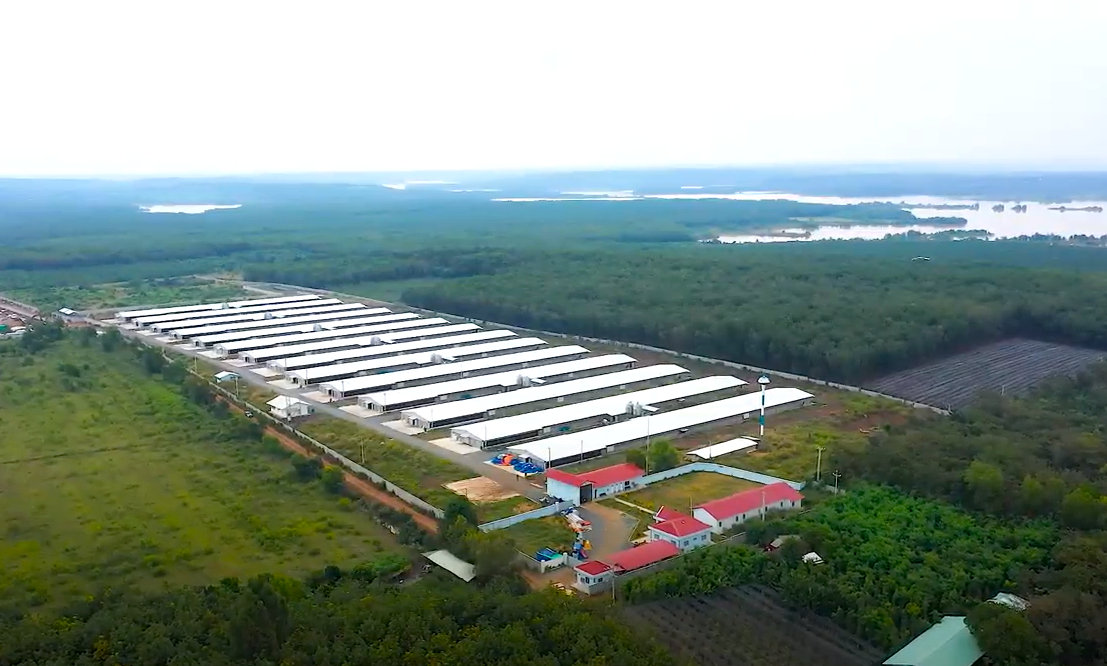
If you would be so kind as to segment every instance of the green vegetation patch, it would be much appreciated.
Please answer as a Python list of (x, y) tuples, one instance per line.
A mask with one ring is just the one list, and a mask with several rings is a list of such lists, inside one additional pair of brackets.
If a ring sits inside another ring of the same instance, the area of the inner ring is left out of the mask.
[(108, 354), (95, 345), (81, 347), (69, 339), (31, 356), (14, 344), (0, 344), (0, 530), (0, 597), (24, 610), (81, 598), (107, 587), (157, 588), (164, 584), (209, 584), (229, 576), (245, 577), (261, 572), (306, 573), (330, 564), (352, 566), (375, 553), (398, 548), (390, 535), (363, 512), (344, 507), (318, 485), (295, 482), (287, 456), (271, 454), (259, 441), (236, 438), (234, 419), (219, 419), (190, 402), (170, 385), (143, 374), (126, 350)]
[[(885, 487), (868, 486), (820, 504), (811, 511), (748, 527), (748, 536), (760, 544), (780, 534), (799, 534), (801, 539), (772, 559), (756, 548), (716, 546), (687, 556), (677, 566), (654, 575), (627, 582), (626, 599), (641, 600), (706, 593), (721, 588), (756, 582), (772, 582), (790, 603), (824, 614), (848, 630), (888, 648), (926, 629), (939, 614), (961, 614), (998, 592), (1012, 588), (1022, 573), (1045, 565), (1058, 536), (1055, 526), (1046, 522), (1018, 523), (977, 517), (942, 502), (914, 498)], [(826, 561), (820, 565), (804, 564), (799, 557), (813, 549)]]
[(32, 287), (12, 290), (11, 295), (46, 310), (55, 310), (62, 307), (91, 310), (129, 306), (155, 306), (245, 299), (253, 296), (238, 285), (191, 277), (151, 279), (83, 286)]
[(342, 453), (354, 461), (363, 462), (367, 468), (435, 506), (441, 508), (458, 495), (443, 487), (443, 484), (473, 477), (472, 471), (459, 465), (391, 439), (353, 423), (323, 415), (315, 415), (298, 427), (305, 433)]
[(649, 485), (645, 489), (621, 496), (624, 500), (652, 510), (665, 506), (687, 513), (691, 511), (690, 507), (743, 491), (761, 487), (760, 484), (712, 472), (694, 472)]
[(554, 515), (525, 521), (499, 531), (505, 536), (513, 540), (518, 550), (533, 557), (534, 553), (543, 548), (549, 547), (558, 550), (567, 550), (575, 540), (577, 534), (569, 528), (564, 516)]
[(485, 523), (533, 510), (539, 508), (538, 504), (524, 496), (517, 496), (501, 500), (476, 504), (477, 515), (480, 523)]

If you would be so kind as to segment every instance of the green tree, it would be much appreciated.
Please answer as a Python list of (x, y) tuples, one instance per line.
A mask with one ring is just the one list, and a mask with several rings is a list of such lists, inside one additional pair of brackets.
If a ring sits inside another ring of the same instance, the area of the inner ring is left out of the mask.
[(670, 469), (678, 465), (680, 461), (680, 453), (672, 444), (669, 440), (662, 439), (653, 442), (649, 448), (649, 472), (655, 472)]
[(452, 525), (456, 519), (460, 518), (467, 524), (476, 527), (479, 523), (476, 506), (466, 498), (458, 496), (452, 497), (443, 509), (444, 517), (440, 520), (447, 525)]
[(979, 460), (974, 460), (965, 471), (964, 476), (966, 491), (970, 505), (983, 510), (995, 512), (1002, 510), (1005, 496), (1005, 485), (1001, 470), (997, 467)]
[(633, 464), (641, 469), (645, 470), (647, 467), (647, 462), (646, 453), (644, 448), (634, 448), (626, 451), (625, 456), (626, 462)]
[(337, 466), (328, 466), (322, 472), (320, 476), (321, 483), (327, 491), (335, 494), (339, 494), (343, 491), (345, 482), (345, 476), (342, 469)]
[(316, 457), (309, 457), (307, 458), (293, 454), (290, 459), (295, 472), (295, 476), (302, 481), (310, 481), (318, 478), (322, 475), (323, 467), (322, 461)]
[(1103, 501), (1088, 489), (1083, 487), (1072, 490), (1062, 502), (1060, 516), (1065, 525), (1078, 529), (1093, 529), (1101, 525), (1103, 519), (1105, 506)]
[(1046, 643), (1026, 616), (1005, 606), (990, 602), (985, 602), (978, 605), (967, 614), (966, 621), (971, 631), (981, 647), (993, 663), (1004, 666), (1038, 666), (1048, 662), (1048, 647)]

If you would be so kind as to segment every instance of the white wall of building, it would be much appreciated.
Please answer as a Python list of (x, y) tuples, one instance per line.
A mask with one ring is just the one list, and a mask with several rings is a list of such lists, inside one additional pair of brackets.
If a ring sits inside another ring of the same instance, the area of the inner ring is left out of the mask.
[(658, 530), (651, 526), (648, 531), (648, 540), (652, 542), (660, 540), (670, 542), (683, 552), (688, 552), (695, 549), (709, 545), (711, 544), (710, 535), (712, 530), (709, 528), (697, 533), (692, 534), (681, 537), (677, 537), (663, 531)]
[[(735, 526), (761, 516), (761, 506), (746, 512), (719, 520), (700, 507), (693, 510), (693, 517), (711, 526), (714, 533), (721, 534)], [(765, 507), (766, 511), (786, 510), (800, 508), (802, 501), (782, 500), (778, 502), (767, 503)]]

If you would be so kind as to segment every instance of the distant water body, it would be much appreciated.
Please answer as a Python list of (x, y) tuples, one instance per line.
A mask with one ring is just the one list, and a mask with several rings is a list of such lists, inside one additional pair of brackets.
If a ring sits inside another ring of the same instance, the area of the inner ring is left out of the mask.
[[(777, 200), (841, 205), (886, 202), (902, 205), (920, 220), (918, 225), (868, 225), (861, 223), (846, 225), (834, 224), (808, 229), (792, 228), (768, 229), (757, 235), (723, 235), (718, 239), (725, 243), (771, 242), (842, 239), (879, 239), (889, 234), (900, 234), (908, 232), (935, 233), (953, 229), (984, 230), (997, 239), (1041, 234), (1101, 236), (1107, 234), (1107, 213), (1071, 210), (1075, 208), (1098, 206), (1107, 210), (1107, 201), (1076, 201), (1063, 204), (1067, 211), (1053, 210), (1060, 205), (1026, 201), (1022, 202), (955, 199), (930, 196), (905, 196), (878, 198), (815, 196), (778, 192), (738, 192), (727, 194), (689, 192), (703, 186), (690, 185), (681, 187), (682, 193), (639, 195), (629, 192), (593, 193), (565, 192), (563, 197), (525, 198), (500, 198), (493, 201), (561, 201), (565, 200), (628, 201), (647, 199), (693, 200), (702, 199), (720, 199), (750, 201)], [(927, 218), (957, 217), (967, 219), (967, 225), (926, 224)], [(967, 205), (978, 204), (978, 210), (927, 208), (918, 208), (917, 205)], [(1026, 205), (1026, 212), (1015, 212), (1012, 207), (1017, 204)], [(997, 205), (1003, 205), (1003, 211), (992, 210)]]
[(198, 204), (188, 204), (184, 205), (161, 205), (139, 206), (140, 210), (149, 213), (167, 213), (200, 214), (211, 210), (226, 209), (236, 209), (241, 207), (241, 204), (230, 205)]

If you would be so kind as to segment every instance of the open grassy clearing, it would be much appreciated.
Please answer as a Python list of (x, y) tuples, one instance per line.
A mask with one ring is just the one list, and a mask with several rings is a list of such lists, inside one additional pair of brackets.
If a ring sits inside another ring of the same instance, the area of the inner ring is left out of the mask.
[(327, 565), (352, 566), (380, 551), (398, 549), (390, 534), (364, 513), (326, 493), (319, 484), (295, 481), (288, 456), (236, 436), (234, 419), (219, 419), (189, 402), (173, 388), (142, 373), (124, 351), (113, 354), (65, 340), (33, 357), (0, 342), (0, 423), (4, 423), (0, 459), (0, 595), (27, 609), (82, 598), (105, 586), (155, 588), (164, 584), (208, 584), (229, 576), (245, 577), (265, 571), (301, 575)]
[(317, 413), (297, 426), (303, 432), (342, 453), (354, 461), (361, 462), (364, 451), (364, 466), (440, 509), (444, 507), (456, 494), (445, 488), (443, 484), (473, 477), (471, 470), (428, 453), (416, 449), (349, 422)]
[(575, 540), (576, 535), (569, 527), (564, 517), (560, 515), (555, 515), (522, 522), (499, 531), (514, 541), (518, 550), (528, 555), (533, 556), (535, 552), (543, 548), (548, 547), (558, 550), (568, 549)]
[(476, 504), (477, 516), (482, 524), (539, 508), (539, 504), (522, 495), (501, 500)]
[(146, 306), (184, 304), (248, 299), (251, 295), (236, 284), (220, 283), (193, 277), (178, 277), (92, 285), (88, 286), (43, 287), (16, 289), (10, 290), (13, 296), (46, 310), (55, 310), (61, 307), (68, 307), (85, 310), (93, 310), (129, 306)]
[(663, 505), (687, 513), (691, 512), (691, 507), (712, 500), (721, 498), (742, 491), (760, 487), (760, 484), (711, 472), (696, 472), (655, 483), (642, 490), (620, 496), (624, 500), (655, 511)]

